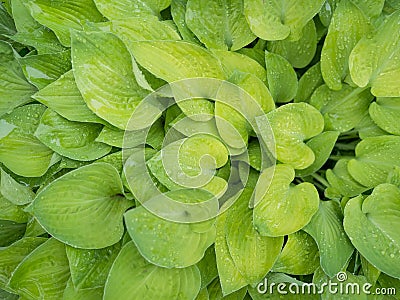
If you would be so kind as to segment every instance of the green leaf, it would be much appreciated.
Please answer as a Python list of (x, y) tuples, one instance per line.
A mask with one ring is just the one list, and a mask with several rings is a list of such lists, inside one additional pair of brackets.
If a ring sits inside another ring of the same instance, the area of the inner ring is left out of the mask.
[(46, 238), (25, 237), (8, 246), (0, 249), (0, 287), (5, 288), (12, 274), (15, 269), (24, 258), (37, 247), (41, 244), (46, 241)]
[[(30, 206), (29, 210), (50, 234), (70, 246), (89, 249), (100, 249), (114, 244), (120, 240), (124, 231), (122, 220), (122, 215), (128, 207), (132, 206), (131, 202), (121, 196), (123, 189), (120, 177), (116, 169), (107, 163), (93, 163), (70, 172), (52, 182), (39, 192)], [(55, 198), (60, 200), (54, 202)]]
[(11, 202), (1, 195), (0, 196), (0, 220), (5, 220), (12, 221), (18, 223), (25, 223), (28, 221), (29, 215), (23, 211), (23, 207), (20, 207)]
[(248, 289), (244, 288), (243, 288), (227, 295), (224, 295), (222, 291), (220, 283), (218, 279), (215, 279), (207, 288), (207, 289), (209, 296), (208, 300), (223, 300), (221, 299), (230, 300), (243, 300)]
[(400, 96), (400, 86), (399, 82), (400, 74), (400, 37), (396, 34), (400, 29), (400, 12), (396, 11), (385, 20), (373, 36), (367, 36), (361, 39), (354, 48), (349, 59), (349, 65), (351, 77), (354, 83), (361, 87), (371, 86), (371, 93), (377, 97), (395, 97)]
[(361, 141), (355, 149), (356, 157), (348, 162), (348, 170), (351, 176), (362, 185), (372, 188), (382, 183), (386, 182), (389, 173), (394, 166), (400, 166), (400, 152), (397, 150), (400, 149), (400, 137), (388, 135), (381, 136), (367, 138)]
[(183, 40), (189, 41), (195, 43), (199, 43), (198, 39), (196, 37), (193, 32), (189, 29), (186, 22), (186, 18), (187, 0), (172, 0), (171, 3), (171, 14), (174, 22), (179, 31), (181, 36), (182, 36)]
[(5, 197), (9, 201), (16, 205), (23, 205), (31, 202), (35, 196), (29, 186), (23, 185), (19, 183), (1, 168), (1, 176), (0, 178), (1, 182), (0, 187), (0, 191), (1, 195)]
[(0, 4), (0, 35), (14, 34), (16, 31), (15, 25), (13, 19), (7, 11), (3, 5), (3, 1), (1, 6)]
[(94, 0), (99, 11), (106, 17), (111, 20), (123, 19), (139, 15), (152, 15), (159, 16), (161, 11), (167, 8), (171, 4), (171, 0), (145, 0), (147, 1), (139, 0)]
[(313, 20), (311, 20), (302, 28), (302, 35), (300, 39), (296, 41), (291, 41), (293, 40), (287, 38), (283, 40), (279, 41), (273, 41), (267, 44), (268, 51), (272, 52), (281, 56), (287, 59), (294, 68), (303, 68), (307, 66), (311, 61), (316, 53), (317, 45), (317, 37), (316, 28)]
[(67, 2), (60, 0), (30, 0), (25, 3), (36, 21), (54, 31), (54, 32), (62, 44), (67, 47), (71, 45), (71, 40), (70, 29), (81, 30), (83, 29), (83, 23), (87, 21), (95, 22), (99, 22), (103, 20), (103, 16), (100, 14), (92, 0), (71, 0)]
[(17, 60), (15, 58), (13, 48), (7, 43), (3, 41), (0, 41), (0, 117), (6, 113), (10, 113), (15, 108), (31, 101), (30, 97), (36, 91), (35, 87), (28, 83)]
[(312, 274), (319, 266), (319, 254), (317, 245), (311, 236), (306, 233), (302, 231), (298, 231), (288, 236), (288, 239), (283, 249), (273, 267), (273, 272), (282, 272), (294, 275), (301, 275)]
[(90, 123), (81, 123), (69, 121), (50, 109), (47, 109), (43, 114), (39, 125), (36, 130), (35, 135), (41, 142), (57, 153), (68, 158), (83, 161), (89, 161), (97, 159), (107, 154), (111, 151), (111, 146), (94, 141), (97, 137), (102, 129), (102, 125)]
[(319, 197), (318, 192), (314, 186), (310, 183), (305, 182), (298, 185), (290, 185), (296, 175), (292, 166), (279, 164), (274, 168), (267, 168), (261, 174), (256, 186), (254, 198), (255, 204), (253, 212), (253, 223), (256, 229), (261, 235), (274, 237), (287, 235), (295, 232), (303, 228), (311, 219), (318, 209)]
[(64, 291), (62, 300), (97, 300), (102, 299), (103, 293), (103, 287), (91, 289), (76, 289), (73, 285), (71, 278), (67, 283), (66, 287)]
[(247, 281), (239, 271), (236, 266), (230, 253), (225, 233), (225, 226), (227, 217), (227, 213), (226, 211), (217, 216), (216, 223), (216, 234), (215, 245), (216, 259), (219, 277), (220, 282), (223, 295), (227, 295), (239, 290), (247, 285)]
[(396, 135), (400, 135), (400, 125), (398, 121), (400, 118), (400, 98), (377, 98), (375, 102), (371, 103), (369, 109), (369, 113), (373, 121), (381, 128), (387, 132)]
[(329, 87), (334, 90), (340, 90), (342, 87), (342, 82), (349, 73), (349, 68), (348, 66), (350, 53), (359, 40), (365, 35), (371, 31), (371, 26), (365, 15), (350, 1), (341, 1), (334, 12), (322, 50), (321, 57), (321, 69), (324, 80)]
[(303, 27), (318, 13), (325, 1), (321, 0), (305, 0), (300, 2), (293, 0), (272, 1), (252, 0), (244, 0), (244, 12), (251, 29), (259, 38), (266, 40), (283, 40), (289, 36), (293, 40), (298, 40), (301, 36)]
[(70, 51), (59, 52), (59, 53), (36, 55), (30, 55), (19, 59), (22, 69), (28, 81), (34, 85), (39, 89), (41, 89), (45, 87), (49, 84), (58, 79), (64, 73), (71, 69), (71, 64)]
[(277, 54), (266, 51), (265, 59), (266, 61), (267, 77), (268, 85), (272, 95), (273, 99), (278, 103), (285, 103), (291, 101), (295, 97), (297, 93), (298, 85), (297, 76), (293, 68), (287, 60), (283, 57)]
[(160, 299), (171, 300), (175, 299), (190, 300), (195, 298), (199, 291), (201, 279), (199, 270), (196, 266), (192, 266), (185, 268), (172, 268), (174, 269), (161, 268), (151, 264), (144, 259), (136, 248), (133, 242), (128, 242), (122, 249), (112, 267), (107, 280), (103, 300), (120, 299), (131, 299), (135, 298), (142, 299)]
[(310, 139), (306, 144), (315, 154), (315, 158), (314, 162), (310, 166), (305, 169), (301, 170), (296, 170), (296, 176), (304, 177), (310, 175), (315, 172), (319, 170), (326, 162), (328, 160), (331, 153), (334, 147), (340, 132), (334, 131), (326, 131)]
[[(2, 125), (2, 131), (5, 130), (7, 132), (1, 132), (0, 139), (0, 161), (9, 169), (18, 175), (29, 177), (38, 177), (44, 175), (50, 166), (54, 164), (57, 160), (52, 150), (41, 143), (34, 135), (34, 133), (39, 123), (40, 117), (44, 113), (45, 107), (39, 104), (33, 104), (14, 109), (12, 113), (3, 117), (0, 121)], [(24, 163), (20, 164), (22, 160)]]
[(326, 176), (328, 183), (329, 181), (330, 187), (324, 192), (327, 196), (331, 193), (336, 194), (336, 196), (340, 198), (339, 196), (352, 197), (356, 196), (368, 189), (355, 180), (351, 175), (348, 170), (348, 165), (349, 159), (340, 159), (335, 165), (333, 169), (328, 169), (326, 172)]
[(269, 112), (267, 116), (269, 120), (274, 134), (276, 147), (276, 155), (278, 160), (285, 164), (289, 164), (296, 169), (304, 169), (312, 165), (315, 159), (315, 155), (311, 148), (304, 144), (304, 141), (318, 135), (322, 132), (324, 125), (323, 117), (315, 108), (308, 104), (304, 103), (291, 103), (282, 106), (273, 111)]
[(203, 289), (213, 281), (218, 275), (218, 271), (216, 263), (216, 259), (215, 250), (213, 246), (210, 246), (205, 252), (204, 256), (196, 265), (198, 268), (200, 272), (201, 276), (201, 289)]
[(249, 202), (254, 190), (248, 188), (243, 190), (240, 196), (229, 210), (228, 208), (225, 225), (225, 234), (229, 252), (236, 267), (250, 285), (255, 285), (260, 282), (271, 269), (281, 250), (283, 243), (283, 237), (274, 238), (260, 235), (253, 226), (253, 210), (249, 208)]
[(369, 18), (371, 18), (376, 17), (380, 15), (384, 6), (385, 1), (383, 0), (351, 0), (352, 3), (356, 6)]
[[(207, 230), (203, 232), (196, 232), (194, 225), (189, 223), (179, 223), (166, 220), (150, 212), (142, 206), (131, 210), (125, 214), (125, 221), (129, 234), (143, 256), (150, 262), (158, 266), (169, 268), (183, 268), (193, 265), (201, 260), (206, 250), (215, 240), (215, 226), (209, 221), (205, 221), (207, 225)], [(183, 201), (181, 199), (192, 201), (196, 200), (200, 202), (208, 199), (209, 194), (201, 190), (191, 189), (166, 192), (166, 195), (177, 201)]]
[(4, 290), (0, 289), (0, 298), (4, 300), (14, 300), (23, 299), (18, 296), (18, 295), (11, 293), (10, 293)]
[(303, 229), (313, 237), (317, 244), (319, 249), (321, 267), (329, 277), (333, 277), (339, 272), (345, 269), (354, 249), (343, 228), (343, 216), (339, 204), (334, 201), (321, 201), (317, 212), (313, 217), (308, 225)]
[(319, 109), (324, 117), (326, 130), (336, 130), (342, 132), (348, 131), (353, 128), (362, 120), (368, 109), (370, 103), (373, 98), (369, 91), (358, 88), (354, 88), (348, 85), (343, 85), (342, 89), (338, 91), (330, 90), (327, 85), (322, 85), (315, 90), (310, 100), (310, 104)]
[(36, 100), (40, 102), (70, 121), (82, 122), (105, 123), (104, 121), (98, 117), (88, 108), (77, 87), (72, 70), (60, 76), (55, 82), (54, 82), (42, 89), (32, 96)]
[(67, 257), (65, 253), (65, 246), (52, 237), (39, 246), (28, 255), (18, 266), (13, 273), (9, 283), (10, 288), (23, 297), (30, 299), (61, 299), (68, 280), (70, 275)]
[(251, 43), (256, 37), (250, 29), (243, 12), (243, 4), (241, 1), (227, 0), (216, 1), (210, 0), (203, 1), (199, 0), (188, 0), (186, 8), (186, 22), (188, 27), (207, 48), (212, 49), (230, 50), (235, 51)]
[(316, 89), (324, 83), (323, 78), (321, 73), (320, 62), (311, 67), (303, 74), (299, 80), (297, 93), (295, 97), (294, 102), (309, 102), (309, 99)]
[(3, 247), (8, 246), (16, 241), (18, 241), (24, 234), (26, 228), (26, 224), (17, 223), (12, 221), (4, 220), (0, 220), (0, 229), (1, 227), (0, 236), (0, 247)]
[(363, 274), (364, 274), (368, 281), (369, 282), (375, 285), (378, 279), (381, 274), (381, 271), (376, 268), (370, 263), (362, 256), (361, 257), (361, 261)]
[(398, 224), (400, 217), (400, 191), (398, 187), (390, 184), (381, 184), (374, 189), (371, 195), (365, 198), (361, 195), (350, 200), (345, 207), (344, 227), (352, 242), (356, 248), (370, 263), (383, 272), (393, 277), (400, 278), (400, 255), (400, 235), (397, 229), (393, 224)]
[(359, 138), (363, 140), (364, 139), (370, 137), (386, 135), (388, 135), (388, 133), (377, 126), (375, 122), (371, 118), (369, 113), (366, 113), (362, 120), (357, 125), (354, 129), (358, 131)]
[(66, 252), (69, 262), (71, 273), (71, 278), (74, 288), (78, 290), (83, 289), (91, 289), (103, 287), (106, 281), (110, 269), (121, 248), (121, 243), (119, 242), (114, 245), (101, 249), (80, 249), (66, 246)]
[[(134, 110), (148, 92), (139, 87), (132, 72), (132, 62), (130, 54), (123, 43), (114, 35), (110, 33), (98, 32), (74, 32), (72, 35), (72, 61), (74, 74), (77, 85), (88, 107), (97, 115), (111, 124), (124, 130)], [(119, 54), (117, 57), (115, 53)]]
[(225, 77), (221, 65), (216, 57), (211, 54), (210, 52), (203, 48), (194, 44), (182, 41), (141, 41), (143, 42), (133, 43), (131, 50), (138, 63), (156, 76), (168, 82), (171, 82), (183, 79), (199, 77), (206, 77), (224, 79)]

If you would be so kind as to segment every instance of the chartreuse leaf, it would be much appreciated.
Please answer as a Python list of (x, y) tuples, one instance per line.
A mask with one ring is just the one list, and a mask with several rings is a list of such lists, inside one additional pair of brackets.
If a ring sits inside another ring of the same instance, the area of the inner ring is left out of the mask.
[(376, 102), (372, 102), (369, 108), (369, 113), (373, 121), (381, 128), (387, 132), (392, 133), (390, 134), (400, 135), (400, 125), (398, 121), (400, 118), (400, 98), (377, 98)]
[(272, 267), (281, 250), (283, 243), (283, 237), (272, 237), (262, 236), (257, 232), (253, 226), (252, 209), (249, 208), (249, 203), (253, 190), (245, 187), (240, 196), (233, 205), (226, 213), (225, 234), (229, 252), (236, 267), (250, 285), (255, 285), (260, 282)]
[(70, 29), (81, 30), (83, 29), (83, 25), (84, 21), (99, 22), (103, 21), (103, 16), (100, 14), (92, 0), (73, 0), (66, 2), (62, 0), (34, 0), (25, 2), (35, 20), (54, 31), (54, 32), (62, 44), (67, 47), (71, 45)]
[(50, 109), (47, 109), (43, 114), (39, 125), (36, 130), (35, 135), (40, 141), (51, 149), (63, 156), (80, 161), (89, 161), (97, 159), (107, 154), (111, 151), (111, 146), (94, 141), (97, 137), (102, 129), (102, 125), (90, 123), (82, 123), (69, 121)]
[(67, 284), (63, 294), (62, 300), (97, 300), (102, 299), (103, 293), (103, 287), (91, 289), (75, 289), (71, 279), (67, 282)]
[(320, 63), (317, 63), (308, 69), (302, 76), (299, 80), (297, 93), (295, 97), (294, 102), (308, 102), (311, 96), (317, 88), (323, 84), (324, 82), (321, 72)]
[(257, 231), (264, 236), (281, 236), (293, 233), (303, 228), (311, 219), (318, 209), (319, 197), (318, 192), (314, 186), (310, 183), (305, 182), (295, 186), (290, 184), (294, 180), (295, 174), (294, 169), (288, 165), (278, 164), (275, 169), (267, 168), (262, 172), (255, 188), (255, 206), (253, 212), (253, 223)]
[(383, 0), (351, 0), (352, 3), (356, 6), (369, 18), (371, 18), (376, 17), (380, 15), (384, 6), (385, 1)]
[[(123, 43), (114, 35), (110, 33), (98, 32), (74, 32), (72, 35), (72, 61), (74, 74), (77, 85), (88, 107), (97, 115), (111, 124), (124, 130), (134, 110), (143, 98), (147, 95), (147, 91), (139, 87), (132, 72), (132, 63), (130, 54)], [(115, 57), (115, 53), (120, 54)]]
[(82, 249), (66, 246), (66, 252), (69, 262), (71, 273), (71, 277), (73, 285), (76, 289), (91, 289), (105, 286), (104, 285), (111, 267), (121, 248), (121, 244), (120, 242), (102, 249)]
[(152, 264), (143, 258), (135, 246), (134, 242), (128, 242), (122, 249), (115, 261), (109, 274), (105, 287), (103, 300), (120, 299), (131, 299), (135, 298), (142, 299), (160, 299), (171, 300), (176, 299), (189, 300), (194, 299), (200, 290), (201, 279), (199, 270), (196, 266), (192, 266), (184, 268), (162, 268)]
[(52, 82), (58, 79), (64, 73), (71, 69), (70, 51), (64, 51), (59, 53), (36, 55), (30, 55), (19, 59), (19, 62), (25, 75), (29, 82), (36, 86), (39, 90), (43, 88)]
[(68, 262), (64, 244), (53, 238), (50, 238), (30, 253), (18, 266), (13, 273), (9, 283), (11, 289), (26, 299), (61, 299), (68, 280), (70, 275)]
[(260, 80), (265, 81), (266, 79), (266, 71), (264, 67), (259, 63), (253, 59), (243, 54), (235, 52), (220, 50), (213, 50), (212, 52), (220, 61), (227, 78), (232, 78), (237, 72), (249, 73), (259, 78)]
[(201, 289), (203, 289), (207, 287), (217, 276), (218, 278), (218, 272), (216, 262), (216, 258), (215, 251), (213, 245), (206, 250), (203, 258), (196, 265), (198, 268), (200, 272), (201, 276)]
[(23, 211), (23, 207), (18, 206), (13, 203), (0, 194), (0, 220), (5, 220), (12, 221), (18, 223), (26, 223), (28, 220), (29, 216), (30, 215)]
[(31, 202), (35, 196), (35, 195), (32, 191), (29, 186), (23, 185), (19, 183), (1, 168), (0, 187), (0, 194), (6, 198), (9, 201), (16, 205), (23, 205)]
[(279, 103), (285, 103), (291, 101), (295, 97), (297, 93), (298, 85), (297, 76), (293, 68), (287, 60), (283, 57), (277, 54), (266, 51), (265, 59), (266, 61), (267, 77), (268, 85), (274, 100)]
[(216, 259), (219, 277), (220, 282), (223, 295), (227, 295), (239, 290), (247, 285), (247, 281), (245, 277), (241, 274), (236, 266), (230, 253), (229, 248), (227, 242), (225, 231), (225, 226), (227, 218), (227, 212), (223, 212), (223, 213), (217, 216), (216, 223), (216, 232), (215, 247)]
[(230, 50), (235, 51), (251, 43), (256, 37), (250, 29), (243, 12), (243, 2), (239, 1), (229, 0), (216, 1), (208, 0), (204, 1), (198, 0), (188, 0), (186, 8), (186, 22), (188, 27), (207, 48), (212, 49)]
[(241, 300), (245, 299), (245, 296), (247, 291), (246, 287), (227, 295), (224, 295), (219, 281), (220, 280), (216, 279), (207, 287), (208, 295), (209, 295), (208, 299), (211, 300), (220, 300), (224, 299), (229, 300)]
[(319, 266), (319, 256), (318, 247), (312, 237), (303, 231), (298, 231), (288, 236), (288, 239), (282, 251), (278, 257), (273, 267), (273, 272), (283, 272), (288, 274), (297, 275), (301, 275), (312, 274)]
[(357, 146), (355, 150), (356, 154), (355, 158), (349, 161), (348, 166), (348, 170), (351, 176), (362, 185), (371, 188), (377, 186), (378, 184), (386, 182), (389, 173), (394, 166), (400, 166), (400, 152), (398, 151), (400, 148), (400, 136), (383, 135), (383, 136), (372, 137), (362, 140)]
[[(1, 125), (0, 144), (0, 161), (9, 169), (18, 175), (26, 177), (38, 177), (44, 175), (50, 166), (57, 161), (52, 150), (41, 143), (34, 135), (40, 119), (46, 108), (40, 104), (32, 104), (14, 109), (12, 113), (3, 117), (0, 121)], [(20, 164), (22, 160), (24, 163)]]
[(321, 266), (325, 273), (330, 277), (334, 276), (345, 268), (354, 250), (354, 248), (347, 237), (343, 228), (343, 217), (339, 203), (332, 201), (321, 201), (317, 212), (313, 217), (308, 225), (303, 229), (313, 237), (319, 247), (320, 261)]
[[(126, 209), (133, 204), (122, 196), (123, 190), (121, 179), (116, 169), (107, 163), (94, 163), (72, 171), (53, 181), (37, 194), (36, 198), (29, 207), (29, 211), (35, 216), (40, 223), (51, 235), (69, 245), (89, 249), (100, 249), (114, 244), (120, 240), (124, 231), (122, 220), (122, 216)], [(52, 201), (56, 198), (57, 202)]]
[(267, 116), (270, 122), (275, 138), (277, 159), (283, 163), (288, 164), (297, 169), (304, 169), (310, 166), (315, 161), (315, 155), (311, 148), (304, 144), (304, 140), (309, 139), (321, 133), (324, 126), (323, 118), (319, 111), (307, 103), (292, 103), (280, 107), (268, 113)]
[(62, 75), (54, 82), (39, 91), (32, 96), (35, 99), (53, 110), (65, 118), (71, 121), (82, 122), (104, 123), (104, 121), (95, 115), (87, 106), (75, 82), (74, 74), (71, 70)]
[(328, 169), (326, 172), (326, 178), (330, 185), (325, 192), (326, 196), (330, 197), (330, 195), (336, 198), (342, 196), (349, 197), (353, 197), (360, 194), (368, 189), (355, 180), (350, 174), (347, 167), (348, 165), (349, 159), (340, 159), (336, 164), (333, 169)]
[(376, 124), (372, 119), (369, 113), (366, 113), (362, 120), (357, 125), (354, 129), (358, 131), (358, 134), (361, 140), (365, 139), (365, 138), (377, 136), (388, 135), (388, 133), (376, 125)]
[(202, 288), (196, 297), (195, 300), (209, 300), (209, 294), (207, 288)]
[(324, 80), (329, 87), (334, 90), (340, 90), (342, 87), (342, 82), (349, 73), (349, 69), (348, 65), (350, 53), (359, 40), (372, 29), (368, 20), (361, 10), (356, 7), (351, 1), (341, 1), (334, 12), (322, 50), (321, 57), (321, 69)]
[(353, 128), (362, 120), (368, 109), (369, 105), (373, 98), (373, 97), (368, 90), (363, 90), (359, 88), (354, 88), (344, 83), (342, 89), (338, 91), (330, 90), (327, 85), (322, 85), (316, 89), (311, 98), (309, 103), (321, 111), (325, 121), (325, 130), (336, 130), (342, 132), (348, 131)]
[(371, 93), (377, 97), (395, 97), (400, 96), (400, 86), (399, 82), (400, 78), (400, 37), (397, 33), (400, 28), (400, 12), (396, 11), (387, 18), (381, 25), (373, 36), (367, 36), (361, 39), (354, 48), (349, 59), (349, 65), (351, 77), (354, 83), (361, 87), (371, 86)]
[(251, 0), (244, 0), (244, 12), (251, 29), (259, 38), (266, 40), (283, 40), (289, 36), (293, 40), (298, 40), (301, 36), (303, 27), (318, 13), (325, 1), (321, 0), (308, 0), (299, 2), (292, 0), (273, 1)]
[[(215, 242), (215, 228), (213, 224), (206, 220), (207, 228), (204, 232), (196, 232), (193, 224), (187, 223), (179, 223), (166, 220), (150, 212), (143, 207), (143, 205), (127, 212), (125, 215), (125, 221), (129, 234), (143, 256), (154, 265), (170, 268), (176, 267), (181, 268), (190, 266), (200, 261), (203, 256), (206, 249)], [(165, 194), (176, 202), (189, 201), (192, 203), (205, 201), (209, 199), (210, 194), (201, 190), (191, 189), (183, 189), (169, 192)]]
[(300, 170), (296, 170), (296, 176), (304, 177), (310, 175), (315, 172), (319, 170), (326, 162), (328, 160), (331, 153), (333, 149), (339, 135), (339, 132), (335, 131), (326, 131), (310, 139), (306, 144), (315, 154), (315, 158), (314, 162), (310, 166), (305, 169)]
[(0, 117), (6, 113), (11, 112), (14, 108), (29, 102), (31, 95), (36, 91), (35, 87), (28, 83), (23, 74), (21, 67), (15, 57), (13, 48), (7, 43), (3, 41), (0, 41)]
[(378, 279), (381, 274), (381, 271), (379, 270), (365, 259), (362, 255), (361, 258), (361, 262), (363, 273), (369, 282), (375, 285)]
[(11, 245), (0, 249), (0, 287), (5, 288), (13, 272), (20, 262), (32, 251), (41, 244), (46, 241), (46, 238), (24, 237)]
[(310, 20), (304, 27), (302, 30), (302, 35), (300, 39), (296, 41), (292, 41), (291, 39), (287, 39), (279, 41), (273, 41), (267, 44), (268, 51), (278, 54), (287, 59), (293, 67), (298, 68), (303, 68), (307, 66), (311, 61), (316, 53), (317, 43), (317, 37), (316, 28), (313, 20)]
[(160, 12), (165, 9), (171, 4), (171, 0), (132, 0), (94, 0), (95, 3), (100, 12), (106, 17), (111, 20), (123, 19), (135, 16), (142, 15), (152, 15), (159, 16)]
[(398, 187), (387, 183), (376, 186), (371, 195), (365, 198), (361, 195), (350, 200), (345, 207), (344, 229), (349, 236), (351, 241), (359, 252), (373, 265), (384, 273), (396, 278), (400, 278), (400, 235), (398, 229), (392, 224), (398, 224), (400, 217), (400, 191)]
[(187, 0), (172, 0), (171, 3), (171, 14), (174, 22), (179, 31), (181, 36), (182, 36), (183, 40), (190, 41), (195, 43), (199, 43), (198, 39), (196, 37), (193, 32), (189, 29), (186, 22), (186, 18)]

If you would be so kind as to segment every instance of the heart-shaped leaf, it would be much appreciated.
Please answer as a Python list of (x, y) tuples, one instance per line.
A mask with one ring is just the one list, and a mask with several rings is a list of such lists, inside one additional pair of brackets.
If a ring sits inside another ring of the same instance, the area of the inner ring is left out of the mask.
[[(200, 261), (204, 255), (205, 251), (215, 240), (215, 228), (212, 221), (205, 221), (206, 228), (200, 232), (195, 230), (195, 224), (179, 223), (166, 220), (152, 213), (142, 206), (140, 206), (125, 213), (125, 221), (128, 232), (142, 255), (150, 262), (158, 266), (169, 268), (181, 268), (190, 266)], [(178, 201), (196, 201), (200, 202), (209, 200), (210, 194), (200, 190), (188, 189), (167, 192), (166, 195), (172, 199)]]
[(392, 133), (390, 134), (400, 135), (400, 125), (398, 121), (400, 118), (400, 98), (377, 98), (376, 102), (371, 103), (369, 109), (369, 113), (373, 121), (381, 128), (387, 132)]
[(114, 244), (120, 240), (124, 231), (122, 219), (123, 214), (128, 207), (132, 206), (132, 203), (122, 196), (123, 190), (121, 179), (116, 169), (107, 163), (93, 163), (70, 172), (54, 181), (39, 192), (28, 209), (37, 219), (40, 223), (51, 235), (69, 245), (76, 247), (90, 249), (100, 249)]
[(290, 183), (294, 180), (295, 174), (294, 169), (288, 165), (277, 165), (274, 170), (271, 168), (265, 169), (261, 174), (255, 190), (255, 206), (253, 212), (253, 222), (256, 229), (262, 236), (282, 236), (293, 233), (303, 228), (311, 219), (318, 209), (319, 197), (318, 192), (314, 186), (310, 183), (305, 182), (295, 186)]
[[(40, 119), (46, 108), (42, 105), (38, 104), (32, 104), (14, 109), (12, 113), (3, 117), (0, 121), (1, 126), (0, 143), (0, 161), (9, 169), (16, 174), (27, 177), (38, 177), (44, 175), (50, 166), (54, 164), (58, 160), (53, 151), (39, 141), (34, 135)], [(20, 161), (24, 161), (23, 165)]]
[(295, 169), (304, 169), (310, 166), (315, 161), (315, 154), (303, 141), (311, 138), (321, 133), (323, 129), (324, 125), (323, 117), (315, 108), (308, 104), (304, 103), (293, 103), (284, 105), (267, 114), (269, 120), (275, 137), (277, 159), (283, 163), (292, 165)]
[(104, 300), (119, 299), (130, 299), (134, 298), (147, 299), (160, 299), (171, 300), (175, 299), (190, 300), (195, 298), (200, 289), (201, 279), (199, 270), (196, 266), (192, 266), (185, 268), (172, 268), (174, 269), (162, 268), (151, 264), (142, 257), (133, 242), (128, 242), (122, 249), (115, 261), (109, 274), (106, 284), (103, 298)]
[(383, 272), (393, 277), (400, 278), (400, 234), (397, 227), (393, 224), (398, 224), (400, 217), (400, 189), (394, 185), (388, 184), (381, 184), (376, 187), (371, 194), (365, 198), (361, 195), (350, 200), (345, 207), (344, 229), (349, 236), (351, 241), (359, 252), (373, 265)]
[[(148, 92), (139, 86), (132, 72), (132, 62), (130, 54), (123, 42), (114, 35), (110, 33), (98, 32), (73, 32), (71, 45), (72, 47), (72, 64), (76, 83), (88, 107), (97, 115), (111, 124), (121, 129), (125, 129), (130, 118), (134, 110)], [(120, 54), (115, 57), (115, 53)]]
[(42, 298), (49, 299), (61, 299), (68, 280), (70, 276), (69, 267), (64, 244), (53, 238), (50, 238), (30, 253), (18, 266), (14, 271), (10, 280), (9, 285), (11, 289), (26, 299), (38, 299)]
[(362, 119), (368, 110), (369, 105), (373, 97), (368, 90), (364, 90), (359, 88), (354, 88), (348, 85), (343, 84), (342, 90), (336, 91), (330, 90), (327, 85), (322, 85), (316, 89), (311, 98), (309, 103), (321, 111), (325, 121), (325, 130), (336, 130), (342, 132), (348, 131), (356, 126)]
[(225, 227), (226, 242), (228, 246), (229, 252), (236, 267), (250, 285), (255, 285), (260, 282), (272, 267), (281, 250), (283, 243), (283, 237), (277, 237), (279, 238), (262, 236), (257, 232), (253, 226), (252, 211), (249, 207), (249, 202), (253, 192), (252, 189), (247, 188), (242, 191), (240, 196), (233, 205), (227, 212)]
[(207, 48), (212, 49), (218, 49), (235, 51), (251, 43), (256, 37), (250, 29), (243, 12), (243, 3), (240, 1), (225, 0), (221, 1), (205, 0), (188, 0), (186, 7), (186, 22), (188, 27)]
[[(349, 65), (351, 77), (354, 83), (361, 87), (371, 86), (371, 92), (374, 96), (381, 97), (395, 97), (400, 96), (400, 86), (399, 82), (400, 74), (400, 49), (399, 45), (400, 41), (400, 37), (397, 33), (400, 28), (400, 12), (396, 11), (387, 18), (381, 25), (373, 36), (366, 36), (360, 40), (351, 53), (349, 60)], [(389, 39), (386, 37), (393, 37)]]
[(282, 40), (286, 38), (290, 35), (290, 39), (297, 40), (301, 37), (303, 27), (308, 23), (321, 8), (324, 2), (321, 0), (307, 0), (299, 2), (293, 0), (273, 1), (251, 0), (244, 0), (244, 12), (251, 29), (257, 36), (265, 40)]
[(354, 250), (354, 249), (344, 231), (342, 223), (343, 217), (339, 204), (334, 201), (321, 201), (317, 212), (313, 217), (308, 225), (303, 229), (313, 237), (317, 244), (319, 249), (320, 259), (321, 266), (325, 273), (331, 277), (344, 269), (350, 258)]
[(355, 150), (356, 154), (356, 158), (352, 159), (348, 162), (348, 170), (351, 176), (362, 185), (372, 188), (378, 185), (378, 184), (386, 182), (389, 173), (394, 166), (400, 166), (400, 137), (398, 136), (384, 135), (382, 136), (366, 138), (358, 144)]
[(69, 121), (50, 109), (47, 109), (43, 114), (41, 118), (40, 123), (35, 132), (35, 136), (45, 145), (60, 155), (76, 160), (83, 161), (89, 161), (97, 159), (107, 154), (111, 151), (111, 146), (101, 143), (95, 141), (102, 128), (102, 125), (90, 123), (82, 123)]

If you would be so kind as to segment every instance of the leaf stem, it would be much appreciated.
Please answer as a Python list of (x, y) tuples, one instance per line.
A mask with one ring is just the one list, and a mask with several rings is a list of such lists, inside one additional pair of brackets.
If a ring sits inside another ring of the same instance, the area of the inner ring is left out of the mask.
[(329, 187), (330, 185), (327, 180), (320, 175), (316, 173), (312, 173), (314, 174), (311, 174), (311, 176), (325, 187)]

